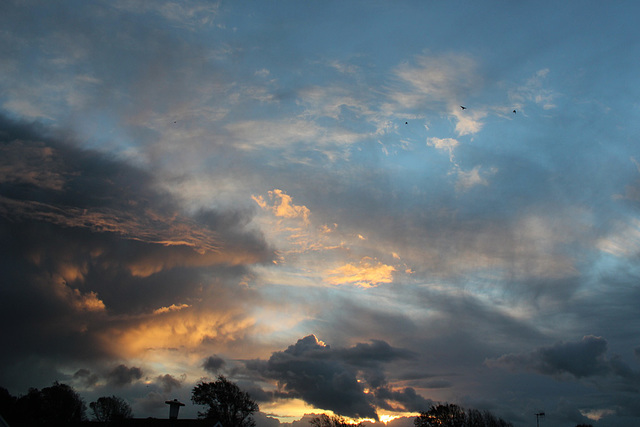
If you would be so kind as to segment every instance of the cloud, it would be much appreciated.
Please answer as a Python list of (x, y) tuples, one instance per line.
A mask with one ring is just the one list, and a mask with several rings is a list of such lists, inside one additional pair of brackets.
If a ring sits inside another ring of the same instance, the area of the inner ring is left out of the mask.
[(167, 315), (151, 317), (142, 316), (137, 319), (132, 319), (121, 326), (116, 323), (105, 328), (98, 333), (100, 340), (105, 346), (117, 349), (117, 354), (128, 357), (132, 357), (156, 350), (181, 348), (182, 349), (196, 350), (205, 343), (217, 343), (221, 345), (228, 340), (232, 341), (239, 339), (255, 325), (255, 320), (234, 303), (229, 301), (229, 308), (216, 310), (203, 307), (189, 311), (184, 311)]
[(474, 168), (466, 172), (459, 169), (457, 174), (458, 178), (456, 182), (456, 189), (460, 191), (465, 191), (477, 185), (481, 185), (488, 186), (488, 181), (480, 173), (481, 166), (475, 166)]
[(112, 3), (114, 7), (121, 10), (140, 15), (156, 14), (167, 20), (171, 25), (180, 26), (192, 30), (201, 27), (207, 27), (213, 24), (218, 13), (218, 4), (197, 0), (186, 3), (171, 1), (163, 1), (155, 3), (130, 1), (126, 0), (119, 0)]
[(451, 138), (443, 138), (429, 137), (427, 140), (427, 145), (435, 148), (439, 150), (446, 151), (449, 153), (450, 160), (453, 161), (453, 151), (459, 144), (458, 140)]
[(331, 360), (332, 353), (330, 347), (312, 335), (301, 339), (294, 345), (289, 346), (286, 350), (272, 354), (268, 361), (258, 361), (248, 362), (247, 367), (259, 371), (268, 378), (276, 380), (282, 389), (294, 397), (298, 397), (319, 408), (331, 410), (339, 414), (356, 418), (372, 418), (377, 419), (377, 414), (373, 406), (365, 394), (364, 389), (358, 382), (355, 370), (345, 364)]
[(5, 184), (32, 185), (36, 187), (54, 190), (62, 190), (65, 180), (60, 170), (61, 169), (60, 160), (53, 148), (42, 143), (35, 143), (17, 139), (4, 142), (0, 147), (0, 158), (4, 159), (0, 168), (0, 182)]
[(451, 113), (455, 118), (457, 122), (456, 123), (455, 131), (458, 136), (471, 135), (479, 132), (483, 128), (483, 124), (480, 120), (487, 116), (487, 112), (481, 109), (471, 111), (467, 108), (465, 111), (456, 106), (451, 107)]
[(604, 338), (589, 335), (576, 342), (560, 342), (552, 346), (539, 348), (529, 353), (509, 354), (485, 362), (492, 367), (504, 367), (514, 370), (527, 370), (554, 377), (558, 379), (569, 378), (579, 379), (615, 376), (636, 384), (640, 378), (640, 373), (633, 371), (618, 357), (606, 358), (608, 344)]
[(180, 310), (191, 307), (187, 304), (181, 304), (177, 305), (175, 304), (170, 305), (172, 306), (158, 308), (152, 313), (157, 314), (168, 313), (170, 312)]
[(435, 403), (429, 399), (427, 399), (416, 393), (415, 389), (408, 387), (401, 389), (392, 389), (388, 387), (382, 387), (375, 390), (375, 396), (379, 407), (387, 410), (399, 412), (421, 412), (426, 410)]
[[(317, 408), (330, 410), (337, 414), (354, 418), (366, 418), (379, 419), (375, 407), (380, 403), (377, 399), (396, 403), (396, 409), (409, 410), (408, 407), (420, 400), (413, 389), (404, 389), (393, 391), (389, 388), (383, 374), (385, 364), (415, 357), (412, 353), (405, 350), (394, 348), (384, 341), (377, 340), (370, 343), (358, 343), (354, 347), (333, 349), (314, 335), (310, 335), (300, 339), (283, 351), (274, 352), (268, 360), (255, 360), (246, 362), (246, 368), (259, 372), (266, 378), (277, 382), (281, 397), (300, 398)], [(370, 388), (372, 392), (366, 392), (365, 387)]]
[(178, 379), (173, 376), (169, 374), (164, 374), (166, 375), (161, 375), (156, 378), (156, 380), (160, 385), (164, 393), (168, 393), (175, 389), (178, 389), (182, 387), (182, 384), (186, 378), (185, 377)]
[(374, 112), (370, 110), (370, 104), (363, 100), (358, 99), (356, 94), (352, 93), (352, 88), (344, 88), (336, 86), (324, 87), (315, 86), (303, 90), (299, 92), (300, 101), (305, 107), (307, 114), (313, 117), (329, 117), (341, 123), (345, 120), (362, 118), (375, 120), (376, 116)]
[(628, 222), (622, 222), (614, 225), (608, 234), (598, 239), (597, 246), (601, 251), (608, 253), (617, 257), (624, 258), (634, 256), (640, 251), (640, 221), (632, 217)]
[[(254, 298), (249, 290), (237, 287), (251, 265), (271, 262), (274, 254), (260, 233), (246, 228), (255, 213), (250, 209), (185, 211), (179, 200), (161, 190), (154, 175), (109, 155), (77, 148), (74, 139), (39, 124), (19, 123), (0, 116), (0, 153), (0, 177), (0, 237), (4, 243), (0, 248), (4, 278), (13, 285), (0, 288), (0, 321), (14, 324), (6, 338), (17, 344), (0, 355), (0, 383), (13, 377), (11, 370), (28, 354), (31, 362), (47, 364), (64, 358), (91, 366), (93, 361), (119, 361), (122, 356), (140, 355), (158, 347), (195, 346), (207, 341), (226, 339), (216, 331), (235, 334), (255, 323), (245, 309), (238, 307)], [(240, 299), (235, 292), (245, 293)]]
[(253, 196), (253, 198), (259, 206), (265, 209), (270, 209), (276, 217), (287, 218), (289, 219), (298, 218), (302, 219), (304, 223), (308, 223), (311, 212), (305, 205), (295, 205), (292, 200), (292, 197), (281, 190), (275, 189), (268, 192), (269, 197), (272, 202), (270, 207), (262, 197), (263, 196)]
[(539, 70), (522, 85), (509, 92), (509, 97), (517, 108), (521, 108), (522, 104), (527, 101), (534, 102), (539, 105), (545, 110), (550, 110), (556, 108), (555, 100), (558, 95), (551, 90), (544, 87), (544, 83), (550, 71), (548, 68)]
[(382, 283), (390, 283), (393, 279), (393, 272), (396, 271), (395, 267), (388, 265), (369, 257), (363, 257), (360, 261), (358, 265), (350, 264), (346, 264), (340, 267), (330, 270), (326, 273), (328, 276), (327, 280), (330, 284), (337, 285), (351, 284), (365, 288), (376, 286)]
[(216, 375), (225, 364), (224, 359), (214, 355), (215, 356), (210, 356), (205, 359), (202, 366), (208, 372)]
[(270, 147), (281, 147), (297, 143), (309, 143), (312, 141), (318, 141), (323, 130), (313, 123), (304, 120), (284, 121), (250, 120), (252, 121), (241, 121), (228, 124), (226, 128), (232, 136), (237, 142), (237, 146), (244, 150), (251, 150), (267, 146)]
[(373, 340), (369, 343), (358, 343), (354, 346), (349, 348), (345, 348), (334, 350), (338, 357), (355, 366), (373, 366), (377, 367), (379, 363), (389, 363), (397, 360), (414, 358), (416, 355), (408, 350), (395, 348), (386, 342), (381, 340)]
[(438, 102), (457, 106), (459, 98), (479, 83), (479, 79), (476, 73), (476, 65), (474, 60), (469, 57), (462, 55), (449, 54), (440, 56), (429, 56), (423, 55), (415, 57), (415, 64), (404, 64), (396, 69), (396, 75), (402, 80), (410, 84), (412, 90), (392, 95), (398, 102), (406, 108), (414, 108), (424, 104)]
[(142, 378), (143, 374), (141, 369), (137, 367), (128, 367), (122, 364), (114, 368), (106, 374), (106, 378), (109, 384), (118, 387), (122, 387)]
[(75, 372), (72, 377), (74, 381), (80, 383), (81, 386), (90, 388), (95, 386), (99, 382), (99, 377), (97, 374), (93, 373), (90, 370), (82, 368)]

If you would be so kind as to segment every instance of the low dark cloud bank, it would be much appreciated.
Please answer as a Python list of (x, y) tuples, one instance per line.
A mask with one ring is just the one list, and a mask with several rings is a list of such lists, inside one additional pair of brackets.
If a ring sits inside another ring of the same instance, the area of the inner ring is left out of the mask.
[(268, 360), (254, 360), (246, 363), (247, 369), (260, 373), (264, 378), (276, 381), (280, 391), (272, 396), (276, 398), (299, 398), (318, 408), (327, 409), (341, 415), (356, 418), (367, 418), (378, 419), (376, 407), (405, 411), (418, 411), (429, 407), (430, 402), (420, 396), (411, 388), (393, 389), (388, 385), (384, 373), (385, 364), (416, 356), (407, 350), (394, 348), (384, 341), (373, 341), (369, 343), (359, 343), (349, 348), (333, 348), (317, 339), (313, 334), (299, 340), (285, 350), (273, 353)]
[(589, 335), (576, 342), (560, 342), (551, 346), (539, 348), (529, 353), (508, 354), (492, 360), (487, 361), (488, 366), (505, 367), (515, 370), (527, 370), (561, 379), (571, 378), (578, 379), (605, 377), (614, 377), (625, 381), (631, 384), (640, 385), (640, 372), (632, 370), (617, 354), (607, 358), (608, 343), (605, 338)]

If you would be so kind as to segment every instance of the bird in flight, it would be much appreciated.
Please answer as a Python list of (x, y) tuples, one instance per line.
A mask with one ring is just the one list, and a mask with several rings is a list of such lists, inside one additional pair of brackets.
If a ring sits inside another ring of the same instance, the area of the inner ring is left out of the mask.
[(517, 111), (514, 109), (513, 112), (515, 115)]
[(459, 107), (463, 110), (467, 109), (465, 108), (467, 107), (461, 106)]

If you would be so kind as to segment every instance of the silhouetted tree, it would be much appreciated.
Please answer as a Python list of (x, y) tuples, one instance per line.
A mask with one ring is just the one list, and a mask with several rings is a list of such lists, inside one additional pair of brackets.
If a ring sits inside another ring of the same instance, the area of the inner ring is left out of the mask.
[(6, 388), (0, 387), (0, 414), (7, 422), (11, 422), (15, 420), (16, 404), (17, 398), (10, 394)]
[(192, 395), (191, 399), (194, 404), (204, 405), (209, 407), (205, 413), (199, 412), (199, 417), (219, 421), (225, 427), (255, 427), (255, 422), (251, 416), (253, 413), (259, 410), (258, 404), (253, 401), (248, 393), (244, 392), (234, 383), (226, 379), (224, 376), (220, 375), (215, 382), (201, 382), (196, 385), (192, 391)]
[(436, 426), (459, 427), (465, 427), (467, 417), (463, 408), (454, 404), (438, 404), (440, 405), (431, 406), (427, 412), (421, 412), (419, 416), (414, 421), (414, 425), (417, 427), (432, 427)]
[(131, 418), (133, 417), (132, 409), (128, 403), (120, 397), (114, 396), (105, 396), (97, 399), (97, 401), (90, 403), (90, 407), (96, 420), (101, 422), (118, 421)]
[(330, 416), (323, 414), (318, 417), (313, 418), (308, 422), (314, 427), (363, 427), (363, 423), (350, 423), (346, 421), (343, 417), (339, 416)]
[(466, 427), (506, 427), (511, 426), (511, 424), (497, 417), (488, 411), (480, 411), (475, 409), (467, 410), (467, 422)]
[(454, 404), (440, 404), (433, 406), (433, 404), (427, 412), (421, 412), (419, 416), (414, 420), (415, 427), (433, 427), (437, 426), (446, 427), (512, 427), (512, 424), (505, 421), (495, 416), (487, 411), (482, 412), (474, 409), (466, 411), (464, 408)]
[(68, 385), (55, 382), (51, 387), (47, 387), (40, 390), (33, 388), (29, 389), (28, 393), (17, 400), (16, 405), (16, 416), (27, 423), (34, 424), (57, 425), (64, 425), (85, 420), (86, 405), (80, 396)]

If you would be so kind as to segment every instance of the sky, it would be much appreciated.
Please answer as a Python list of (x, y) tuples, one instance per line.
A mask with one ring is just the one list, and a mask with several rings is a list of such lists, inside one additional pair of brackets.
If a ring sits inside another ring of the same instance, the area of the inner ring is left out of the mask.
[(640, 3), (633, 1), (220, 1), (129, 0), (59, 1), (6, 0), (0, 3), (0, 316), (1, 323), (0, 384), (16, 396), (58, 381), (71, 385), (87, 403), (112, 394), (128, 400), (136, 417), (168, 417), (167, 399), (185, 401), (180, 417), (195, 417), (201, 408), (189, 402), (194, 385), (225, 375), (259, 403), (258, 427), (304, 427), (311, 414), (327, 413), (392, 427), (411, 427), (415, 415), (440, 401), (488, 411), (520, 427), (536, 425), (535, 413), (544, 412), (543, 426), (626, 426), (640, 424), (640, 131)]

